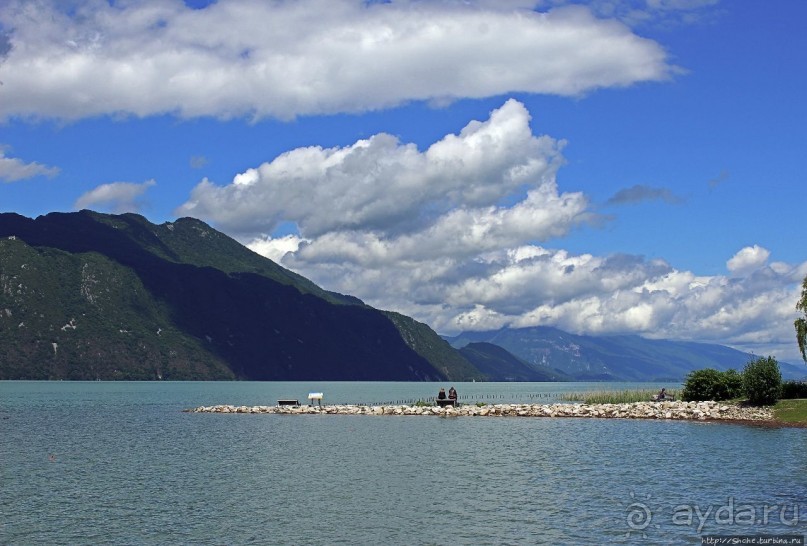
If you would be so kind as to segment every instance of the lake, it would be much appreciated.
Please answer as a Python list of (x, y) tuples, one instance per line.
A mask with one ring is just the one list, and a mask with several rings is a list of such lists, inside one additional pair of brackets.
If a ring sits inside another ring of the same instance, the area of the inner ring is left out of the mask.
[[(204, 404), (274, 404), (278, 398), (306, 398), (308, 391), (323, 391), (325, 403), (365, 403), (407, 401), (434, 396), (441, 385), (431, 383), (81, 382), (0, 382), (0, 544), (448, 544), (700, 544), (704, 535), (804, 535), (807, 528), (807, 430), (696, 422), (537, 418), (308, 415), (191, 414), (181, 411)], [(658, 384), (502, 383), (455, 383), (462, 402), (554, 402), (561, 392), (633, 386), (657, 389)]]

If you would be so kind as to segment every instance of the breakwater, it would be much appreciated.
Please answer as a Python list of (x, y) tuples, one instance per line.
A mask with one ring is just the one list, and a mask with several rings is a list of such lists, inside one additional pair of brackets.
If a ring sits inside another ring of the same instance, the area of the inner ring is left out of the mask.
[(544, 404), (463, 404), (456, 407), (449, 406), (443, 407), (423, 405), (311, 405), (289, 406), (285, 405), (253, 406), (218, 405), (197, 407), (186, 411), (193, 413), (277, 414), (292, 415), (391, 415), (408, 416), (412, 415), (452, 417), (456, 416), (525, 417), (565, 417), (643, 419), (700, 420), (770, 421), (774, 418), (771, 407), (744, 407), (732, 404), (713, 402), (662, 401), (613, 404), (570, 404), (566, 403)]

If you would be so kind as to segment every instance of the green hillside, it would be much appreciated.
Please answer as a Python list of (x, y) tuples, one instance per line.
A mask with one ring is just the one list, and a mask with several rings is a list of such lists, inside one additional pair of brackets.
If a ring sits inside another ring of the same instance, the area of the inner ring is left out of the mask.
[(416, 321), (410, 317), (395, 312), (385, 311), (385, 315), (393, 322), (407, 345), (428, 361), (439, 371), (449, 378), (464, 378), (464, 380), (483, 380), (486, 376), (457, 350), (425, 324)]
[(425, 325), (378, 311), (353, 298), (332, 293), (258, 255), (198, 220), (184, 219), (157, 226), (134, 214), (114, 216), (83, 211), (69, 214), (53, 213), (33, 220), (14, 214), (0, 214), (0, 379), (225, 379), (280, 380), (462, 380), (480, 377), (477, 371)]
[(37, 250), (20, 240), (1, 239), (0, 245), (0, 378), (5, 379), (234, 379), (234, 375), (223, 360), (207, 351), (201, 341), (184, 334), (171, 323), (167, 309), (149, 293), (133, 272), (97, 253), (75, 255), (49, 248)]

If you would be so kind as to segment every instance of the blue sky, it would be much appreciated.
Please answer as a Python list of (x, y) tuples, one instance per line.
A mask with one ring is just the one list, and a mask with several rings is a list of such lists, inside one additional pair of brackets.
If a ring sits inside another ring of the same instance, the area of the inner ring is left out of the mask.
[(255, 0), (106, 2), (77, 0), (69, 2), (4, 2), (0, 12), (0, 209), (29, 216), (87, 208), (107, 212), (137, 211), (157, 224), (190, 214), (208, 222), (252, 248), (332, 290), (354, 294), (373, 305), (406, 313), (444, 333), (509, 326), (552, 325), (577, 333), (639, 335), (721, 343), (791, 361), (798, 359), (792, 324), (800, 282), (807, 274), (807, 253), (800, 236), (807, 190), (802, 177), (807, 140), (805, 3), (797, 0), (767, 2), (700, 0), (393, 1), (307, 0), (273, 3)]

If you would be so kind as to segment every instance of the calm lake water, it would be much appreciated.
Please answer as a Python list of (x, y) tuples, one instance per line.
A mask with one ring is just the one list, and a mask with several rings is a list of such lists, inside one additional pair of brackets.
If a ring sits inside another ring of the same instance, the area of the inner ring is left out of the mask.
[[(441, 385), (424, 383), (232, 383), (0, 382), (0, 544), (448, 544), (701, 544), (702, 535), (806, 534), (807, 530), (807, 431), (706, 423), (581, 419), (317, 415), (313, 416), (188, 414), (183, 409), (212, 404), (273, 404), (279, 398), (305, 398), (309, 391), (323, 391), (326, 403), (391, 402), (433, 396)], [(550, 402), (560, 392), (626, 386), (611, 384), (476, 383), (455, 385), (464, 401), (507, 402)]]

